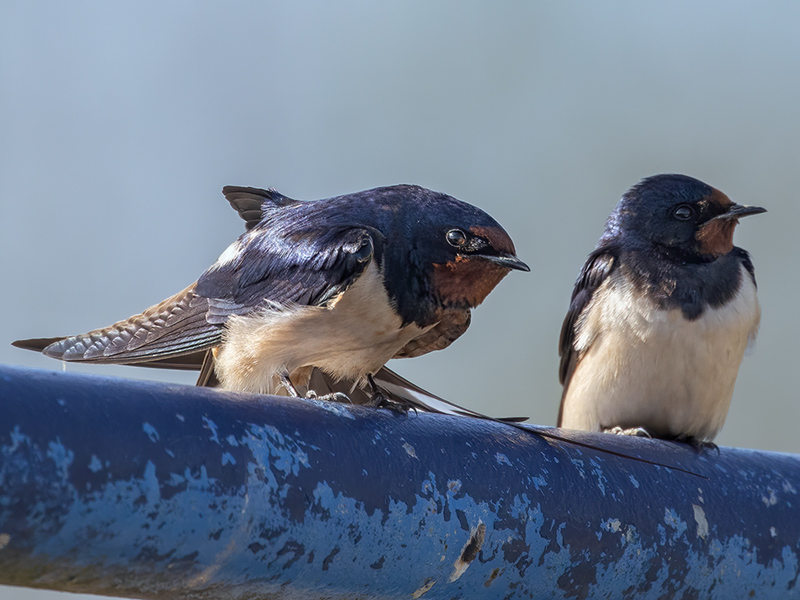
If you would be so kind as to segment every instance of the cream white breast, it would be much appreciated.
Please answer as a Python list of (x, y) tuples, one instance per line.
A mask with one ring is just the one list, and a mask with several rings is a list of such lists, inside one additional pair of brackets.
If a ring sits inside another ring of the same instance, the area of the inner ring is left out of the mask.
[(377, 370), (410, 341), (426, 331), (412, 323), (403, 327), (401, 319), (392, 308), (379, 271), (373, 261), (350, 288), (327, 307), (305, 306), (277, 306), (263, 309), (251, 315), (230, 317), (227, 323), (222, 345), (216, 357), (216, 372), (223, 388), (262, 393), (279, 393), (278, 375), (284, 371), (290, 374), (294, 383), (301, 385), (296, 379), (304, 377), (308, 367), (315, 366), (336, 377), (357, 380)]
[(615, 270), (597, 291), (578, 323), (575, 345), (580, 357), (563, 400), (562, 427), (597, 431), (616, 426), (645, 428), (654, 435), (665, 436), (686, 435), (700, 439), (712, 439), (721, 428), (727, 414), (739, 366), (747, 346), (756, 337), (760, 316), (755, 286), (748, 272), (741, 266), (741, 284), (733, 299), (718, 308), (707, 307), (700, 317), (689, 322), (678, 309), (662, 310), (633, 291), (633, 286), (619, 269)]

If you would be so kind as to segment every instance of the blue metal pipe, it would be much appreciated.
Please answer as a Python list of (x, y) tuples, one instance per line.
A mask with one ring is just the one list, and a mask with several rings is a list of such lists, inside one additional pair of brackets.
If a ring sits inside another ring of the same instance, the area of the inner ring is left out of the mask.
[[(399, 415), (389, 411), (142, 382), (0, 367), (0, 584), (143, 598), (419, 598), (430, 599), (537, 598), (797, 598), (800, 562), (800, 457), (728, 448), (701, 452), (677, 443), (543, 430), (600, 447), (598, 451), (490, 421), (430, 414)], [(671, 466), (659, 466), (605, 452), (602, 448)]]

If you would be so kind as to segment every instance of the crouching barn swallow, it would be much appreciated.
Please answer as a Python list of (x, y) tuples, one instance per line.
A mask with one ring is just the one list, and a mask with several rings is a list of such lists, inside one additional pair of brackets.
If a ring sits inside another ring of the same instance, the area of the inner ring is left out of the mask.
[(743, 352), (756, 335), (760, 316), (753, 265), (747, 252), (733, 245), (734, 230), (741, 217), (766, 212), (762, 207), (738, 205), (717, 189), (685, 175), (655, 175), (640, 182), (625, 193), (606, 222), (604, 233), (579, 274), (560, 336), (560, 380), (564, 387), (557, 424), (565, 428), (656, 436), (696, 443), (711, 442), (724, 424)]
[(16, 341), (15, 346), (42, 351), (45, 355), (66, 361), (127, 364), (176, 368), (197, 368), (204, 361), (200, 384), (216, 378), (222, 388), (238, 391), (300, 395), (316, 370), (328, 377), (328, 383), (345, 380), (362, 385), (369, 380), (372, 397), (383, 398), (371, 377), (391, 358), (417, 356), (446, 347), (467, 330), (472, 308), (478, 305), (511, 270), (530, 270), (515, 254), (514, 244), (505, 230), (484, 211), (447, 195), (412, 185), (396, 185), (310, 202), (295, 201), (272, 190), (227, 186), (222, 193), (247, 223), (247, 229), (198, 280), (184, 290), (137, 315), (104, 328), (69, 337)]

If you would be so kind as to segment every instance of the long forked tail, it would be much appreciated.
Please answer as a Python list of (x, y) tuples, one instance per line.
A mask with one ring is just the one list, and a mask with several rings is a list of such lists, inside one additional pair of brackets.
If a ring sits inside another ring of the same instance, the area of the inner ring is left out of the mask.
[(15, 347), (39, 351), (47, 356), (66, 361), (126, 364), (146, 363), (152, 361), (162, 361), (159, 365), (174, 368), (193, 368), (187, 365), (182, 367), (179, 359), (164, 363), (164, 359), (176, 358), (203, 350), (220, 343), (222, 328), (217, 325), (209, 324), (205, 318), (207, 307), (206, 299), (196, 295), (193, 285), (138, 314), (109, 326), (78, 335), (60, 338), (37, 338), (12, 342)]

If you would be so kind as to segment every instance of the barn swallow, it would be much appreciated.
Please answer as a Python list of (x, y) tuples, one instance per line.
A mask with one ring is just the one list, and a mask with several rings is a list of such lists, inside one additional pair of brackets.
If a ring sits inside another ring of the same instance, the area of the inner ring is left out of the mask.
[(686, 441), (697, 444), (710, 443), (724, 424), (744, 350), (756, 337), (760, 316), (753, 265), (747, 252), (733, 245), (733, 232), (741, 217), (766, 212), (762, 207), (737, 205), (720, 191), (694, 178), (672, 174), (648, 177), (626, 192), (608, 219), (602, 236), (578, 276), (560, 337), (560, 380), (564, 387), (557, 425), (566, 428), (642, 435)]
[[(513, 241), (499, 223), (482, 210), (447, 195), (412, 185), (396, 185), (310, 202), (295, 201), (273, 190), (228, 186), (223, 189), (224, 196), (246, 222), (246, 230), (190, 287), (136, 315), (104, 328), (65, 338), (21, 340), (13, 343), (65, 361), (126, 364), (187, 369), (201, 368), (201, 385), (216, 380), (223, 389), (261, 393), (285, 393), (296, 396), (312, 390), (308, 383), (315, 371), (321, 373), (327, 386), (343, 379), (361, 385), (368, 380), (373, 399), (389, 397), (372, 378), (390, 358), (412, 357), (447, 347), (468, 329), (471, 312), (511, 270), (530, 270), (516, 255)], [(384, 370), (379, 378), (390, 388), (393, 374)]]

